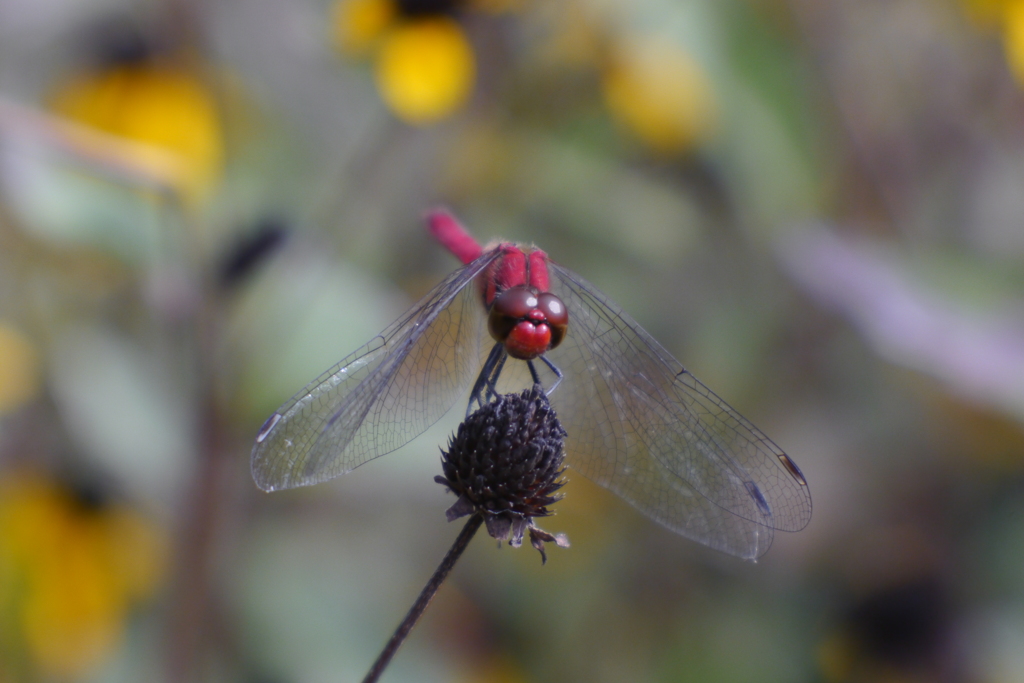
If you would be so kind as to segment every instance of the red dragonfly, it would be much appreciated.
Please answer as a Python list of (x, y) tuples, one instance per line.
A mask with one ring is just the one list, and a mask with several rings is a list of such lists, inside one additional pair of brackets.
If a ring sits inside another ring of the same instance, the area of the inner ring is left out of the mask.
[(798, 531), (809, 523), (812, 505), (807, 483), (800, 469), (775, 443), (700, 382), (621, 309), (580, 276), (554, 262), (540, 249), (506, 242), (481, 247), (449, 212), (435, 211), (427, 215), (430, 230), (463, 264), (383, 332), (307, 385), (264, 422), (252, 452), (252, 473), (258, 486), (267, 491), (310, 485), (333, 478), (401, 447), (439, 420), (469, 390), (468, 412), (499, 394), (542, 382), (566, 431), (566, 464), (625, 499), (649, 517), (681, 535), (727, 553), (754, 560), (768, 550), (775, 530)]

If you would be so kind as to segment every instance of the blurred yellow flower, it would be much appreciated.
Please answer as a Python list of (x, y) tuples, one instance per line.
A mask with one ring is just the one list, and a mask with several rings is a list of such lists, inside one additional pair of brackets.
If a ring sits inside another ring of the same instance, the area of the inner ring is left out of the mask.
[(393, 0), (343, 0), (335, 5), (333, 22), (334, 38), (341, 51), (349, 55), (360, 56), (365, 55), (397, 17), (398, 8)]
[(617, 53), (603, 76), (602, 89), (606, 105), (614, 118), (655, 152), (671, 155), (686, 151), (709, 133), (715, 121), (715, 105), (711, 88), (701, 68), (691, 56), (671, 43), (655, 40), (628, 43)]
[(1024, 86), (1024, 0), (961, 0), (968, 15), (977, 25), (984, 27), (995, 27), (1001, 31), (1008, 67), (1018, 83)]
[(181, 189), (189, 200), (202, 200), (212, 189), (222, 170), (224, 152), (221, 124), (213, 96), (202, 81), (191, 73), (167, 65), (140, 62), (117, 65), (97, 73), (78, 76), (58, 88), (52, 99), (52, 108), (58, 114), (108, 133), (163, 148), (180, 156), (187, 168)]
[(1012, 74), (1019, 84), (1024, 84), (1024, 0), (1014, 0), (1006, 3), (1004, 10), (1004, 17), (1003, 38), (1007, 61)]
[(0, 415), (19, 407), (33, 398), (39, 390), (39, 362), (37, 353), (30, 340), (10, 326), (0, 322)]
[(27, 665), (46, 677), (80, 677), (108, 657), (121, 640), (127, 615), (132, 603), (152, 594), (160, 580), (165, 558), (164, 540), (158, 529), (131, 509), (84, 502), (65, 489), (39, 476), (6, 474), (0, 482), (0, 623), (9, 625), (0, 629), (0, 666)]
[(397, 27), (386, 37), (378, 60), (376, 72), (378, 87), (384, 100), (398, 117), (411, 124), (429, 124), (449, 115), (467, 100), (475, 75), (475, 63), (472, 50), (460, 25), (448, 17), (434, 16), (407, 22)]

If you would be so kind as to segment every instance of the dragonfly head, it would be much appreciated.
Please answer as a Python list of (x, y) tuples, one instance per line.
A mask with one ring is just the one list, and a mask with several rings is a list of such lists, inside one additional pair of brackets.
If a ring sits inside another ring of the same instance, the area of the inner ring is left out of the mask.
[(495, 340), (502, 343), (510, 356), (523, 360), (531, 360), (558, 346), (564, 338), (568, 323), (568, 312), (560, 298), (549, 292), (540, 292), (534, 287), (519, 285), (505, 290), (495, 297), (488, 316), (488, 330)]

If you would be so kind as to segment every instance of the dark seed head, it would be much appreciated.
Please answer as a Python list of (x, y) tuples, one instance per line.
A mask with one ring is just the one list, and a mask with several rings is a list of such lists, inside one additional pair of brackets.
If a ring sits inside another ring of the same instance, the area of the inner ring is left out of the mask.
[(455, 12), (463, 2), (460, 0), (398, 0), (397, 4), (399, 12), (402, 16), (411, 17), (451, 14)]
[(555, 540), (558, 545), (568, 545), (563, 536), (555, 537), (535, 529), (532, 519), (553, 514), (546, 508), (561, 497), (557, 492), (566, 482), (559, 477), (564, 471), (564, 439), (566, 435), (542, 388), (535, 386), (519, 394), (506, 394), (480, 408), (462, 423), (442, 455), (443, 476), (434, 479), (458, 495), (459, 499), (447, 512), (449, 520), (473, 513), (482, 514), (492, 536), (518, 546), (529, 529), (536, 548), (539, 542), (535, 530), (543, 535), (543, 540)]
[(221, 286), (225, 289), (229, 289), (239, 284), (249, 276), (284, 244), (288, 236), (288, 227), (280, 217), (268, 216), (259, 223), (254, 230), (236, 240), (222, 256), (218, 265), (217, 274)]

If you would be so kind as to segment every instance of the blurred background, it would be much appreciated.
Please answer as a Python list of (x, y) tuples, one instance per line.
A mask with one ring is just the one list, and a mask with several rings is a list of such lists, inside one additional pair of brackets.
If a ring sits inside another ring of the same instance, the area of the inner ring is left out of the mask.
[(637, 681), (1012, 682), (1024, 674), (1024, 0), (212, 0), (0, 0), (0, 681), (224, 681), (279, 683), (359, 680), (457, 533), (443, 515), (454, 499), (436, 484), (440, 447), (460, 420), (456, 413), (402, 450), (322, 486), (267, 495), (253, 485), (247, 461), (255, 432), (269, 413), (312, 378), (375, 335), (458, 264), (422, 229), (422, 210), (444, 202), (480, 237), (534, 241), (614, 299), (704, 381), (789, 452), (808, 478), (816, 508), (806, 531), (782, 535), (757, 565), (720, 555), (670, 533), (576, 474), (544, 528), (569, 534), (571, 550), (553, 548), (543, 568), (536, 553), (477, 538), (383, 680), (427, 682)]

